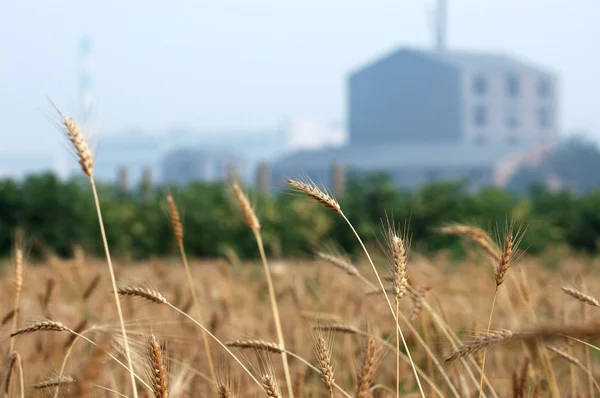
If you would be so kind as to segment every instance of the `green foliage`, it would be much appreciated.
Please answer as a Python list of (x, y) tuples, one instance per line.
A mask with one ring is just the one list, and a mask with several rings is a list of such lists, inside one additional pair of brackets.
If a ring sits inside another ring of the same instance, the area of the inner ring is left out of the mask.
[[(600, 190), (578, 195), (567, 192), (553, 192), (540, 186), (520, 195), (490, 187), (472, 191), (466, 182), (443, 182), (425, 185), (414, 191), (397, 190), (385, 175), (367, 175), (349, 177), (346, 193), (340, 202), (344, 211), (368, 245), (376, 245), (381, 238), (382, 225), (387, 217), (395, 219), (401, 226), (408, 225), (413, 248), (422, 252), (431, 252), (443, 249), (454, 255), (461, 255), (466, 250), (459, 238), (437, 234), (436, 228), (454, 222), (477, 225), (489, 231), (494, 238), (509, 218), (528, 227), (522, 246), (533, 254), (569, 244), (573, 249), (596, 253), (598, 237), (600, 233)], [(86, 180), (75, 179), (64, 182), (49, 174), (28, 177), (20, 183), (8, 180), (0, 181), (0, 252), (4, 257), (10, 253), (16, 228), (23, 227), (29, 239), (33, 255), (39, 254), (41, 249), (50, 248), (60, 255), (69, 255), (73, 244), (78, 243), (91, 253), (102, 254), (102, 244), (90, 189)], [(309, 199), (286, 191), (272, 196), (263, 196), (248, 192), (261, 223), (266, 248), (272, 255), (309, 256), (311, 251), (333, 240), (350, 253), (360, 252), (355, 238), (338, 215)], [(195, 183), (172, 191), (180, 210), (184, 225), (186, 249), (190, 255), (206, 257), (221, 256), (229, 247), (242, 258), (254, 258), (258, 255), (252, 234), (228, 187), (222, 184)], [(169, 215), (161, 193), (146, 199), (140, 192), (120, 193), (116, 187), (102, 184), (99, 188), (105, 224), (111, 249), (116, 255), (143, 258), (170, 254), (177, 249), (173, 241)]]

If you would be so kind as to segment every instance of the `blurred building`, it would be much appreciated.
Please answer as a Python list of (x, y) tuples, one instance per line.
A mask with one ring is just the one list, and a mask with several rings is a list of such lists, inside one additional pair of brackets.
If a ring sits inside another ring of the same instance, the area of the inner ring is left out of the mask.
[(329, 186), (331, 163), (342, 162), (348, 171), (386, 172), (398, 186), (413, 187), (428, 181), (439, 179), (469, 179), (475, 184), (490, 184), (503, 185), (522, 162), (539, 158), (557, 142), (558, 102), (557, 79), (551, 72), (509, 56), (498, 54), (400, 49), (355, 71), (348, 77), (348, 113), (349, 141), (343, 148), (299, 151), (281, 158), (274, 164), (272, 173), (274, 181), (289, 176), (306, 175)]
[(242, 159), (234, 156), (226, 152), (217, 152), (198, 149), (176, 149), (167, 154), (162, 161), (161, 170), (162, 174), (161, 183), (168, 185), (184, 185), (194, 181), (209, 182), (216, 182), (225, 180), (230, 176), (232, 172), (236, 173), (242, 169), (243, 163)]
[(511, 145), (554, 142), (557, 136), (556, 125), (557, 116), (556, 79), (551, 73), (508, 56), (482, 53), (444, 52), (430, 52), (407, 49), (401, 49), (351, 74), (348, 81), (349, 97), (349, 128), (351, 145), (368, 145), (374, 143), (473, 143), (480, 145), (507, 143)]

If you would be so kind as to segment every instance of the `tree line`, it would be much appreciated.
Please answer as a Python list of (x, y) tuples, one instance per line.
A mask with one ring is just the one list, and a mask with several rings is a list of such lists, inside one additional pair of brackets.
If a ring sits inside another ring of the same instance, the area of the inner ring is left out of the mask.
[[(349, 176), (345, 193), (339, 200), (345, 213), (368, 244), (377, 244), (381, 239), (382, 221), (391, 217), (403, 226), (407, 225), (413, 249), (426, 253), (445, 249), (458, 254), (465, 250), (464, 243), (454, 237), (439, 234), (437, 228), (455, 222), (481, 226), (492, 234), (510, 220), (528, 228), (521, 244), (531, 253), (539, 253), (552, 248), (568, 246), (576, 250), (597, 253), (600, 230), (600, 189), (578, 194), (567, 191), (555, 192), (541, 186), (532, 187), (525, 193), (514, 193), (489, 186), (473, 191), (467, 182), (438, 182), (425, 185), (416, 190), (398, 190), (383, 173), (366, 176)], [(0, 255), (9, 255), (14, 243), (15, 231), (21, 229), (25, 232), (31, 256), (38, 256), (48, 249), (59, 256), (70, 256), (75, 244), (80, 245), (87, 253), (102, 255), (102, 244), (88, 182), (78, 178), (62, 181), (50, 173), (26, 177), (23, 181), (0, 180)], [(249, 194), (253, 201), (262, 225), (265, 243), (272, 256), (305, 256), (333, 241), (350, 254), (360, 252), (356, 242), (347, 227), (336, 215), (308, 199), (286, 190), (263, 197), (250, 189)], [(255, 244), (227, 184), (192, 183), (186, 186), (170, 189), (180, 209), (184, 225), (186, 249), (191, 256), (214, 257), (233, 252), (244, 258), (257, 256)], [(175, 248), (163, 189), (150, 196), (137, 191), (123, 192), (113, 185), (100, 185), (99, 191), (110, 248), (116, 255), (139, 259), (172, 254)]]

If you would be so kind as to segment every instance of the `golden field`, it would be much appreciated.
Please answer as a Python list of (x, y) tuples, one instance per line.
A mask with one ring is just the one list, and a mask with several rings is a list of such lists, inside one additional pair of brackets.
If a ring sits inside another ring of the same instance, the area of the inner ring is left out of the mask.
[[(372, 396), (393, 396), (396, 376), (394, 322), (382, 294), (370, 294), (373, 288), (323, 261), (285, 261), (269, 258), (287, 349), (319, 368), (314, 351), (314, 332), (311, 325), (341, 323), (378, 335), (389, 344), (379, 342), (370, 389)], [(58, 321), (90, 338), (111, 354), (125, 362), (109, 277), (104, 261), (80, 257), (75, 260), (50, 259), (43, 264), (31, 264), (25, 261), (23, 286), (18, 315), (18, 328), (45, 319)], [(583, 321), (582, 307), (586, 309), (586, 318), (591, 319), (596, 308), (587, 306), (560, 291), (563, 286), (585, 287), (591, 293), (600, 290), (597, 261), (570, 255), (556, 271), (548, 271), (539, 258), (519, 257), (509, 271), (510, 276), (499, 291), (492, 329), (525, 330), (540, 322), (575, 324)], [(219, 261), (192, 261), (191, 268), (202, 311), (202, 323), (223, 342), (241, 339), (258, 339), (269, 342), (277, 341), (266, 285), (260, 263)], [(167, 354), (170, 397), (216, 396), (198, 328), (187, 319), (161, 304), (156, 304), (138, 297), (120, 297), (137, 373), (146, 381), (148, 333), (154, 333)], [(431, 288), (425, 299), (465, 343), (485, 332), (495, 286), (493, 265), (483, 252), (475, 250), (468, 259), (455, 263), (441, 256), (430, 260), (413, 253), (409, 257), (408, 270), (413, 286)], [(99, 349), (78, 338), (67, 360), (64, 373), (86, 383), (62, 386), (60, 396), (132, 396), (126, 370)], [(33, 385), (58, 375), (72, 338), (70, 332), (38, 332), (16, 336), (15, 349), (21, 355), (24, 380), (25, 396), (53, 396), (54, 390), (35, 390)], [(548, 377), (534, 352), (524, 344), (514, 343), (489, 349), (485, 372), (498, 397), (513, 396), (513, 373), (519, 373), (527, 358), (531, 359), (527, 377), (526, 394), (549, 395)], [(191, 313), (192, 302), (181, 260), (175, 258), (139, 264), (114, 263), (119, 284), (148, 287), (162, 293), (170, 303)], [(453, 347), (427, 310), (422, 310), (411, 324), (427, 344), (461, 396), (477, 396), (477, 387), (460, 362), (445, 363), (444, 359), (453, 352)], [(329, 339), (336, 383), (351, 396), (355, 396), (366, 345), (366, 336), (326, 332)], [(210, 345), (219, 381), (232, 387), (234, 396), (265, 396), (262, 391), (219, 345), (211, 340)], [(583, 370), (550, 352), (553, 370), (562, 395), (589, 396), (587, 375)], [(415, 363), (446, 397), (454, 395), (442, 375), (406, 324), (399, 321)], [(290, 358), (290, 369), (296, 396), (329, 396), (320, 374), (297, 359)], [(284, 380), (279, 355), (249, 349), (232, 349), (258, 375), (271, 368), (285, 396)], [(12, 309), (14, 298), (14, 276), (7, 262), (0, 290), (0, 310), (3, 315)], [(405, 360), (401, 364), (401, 396), (419, 396), (411, 366)], [(567, 344), (562, 339), (554, 344), (567, 350), (586, 366), (586, 354), (581, 344)], [(400, 303), (400, 311), (409, 316), (415, 302), (407, 295)], [(373, 273), (365, 260), (357, 266), (363, 276), (376, 283)], [(389, 275), (387, 257), (374, 257), (382, 275)], [(9, 396), (20, 396), (18, 377), (13, 374)], [(2, 346), (7, 347), (11, 321), (2, 325)], [(421, 378), (426, 396), (433, 396), (432, 388)], [(90, 293), (90, 286), (99, 275), (100, 281)], [(598, 357), (592, 349), (592, 367)], [(151, 393), (138, 382), (140, 392)], [(488, 387), (484, 392), (486, 396), (494, 396)], [(469, 362), (470, 369), (478, 376), (474, 365)]]

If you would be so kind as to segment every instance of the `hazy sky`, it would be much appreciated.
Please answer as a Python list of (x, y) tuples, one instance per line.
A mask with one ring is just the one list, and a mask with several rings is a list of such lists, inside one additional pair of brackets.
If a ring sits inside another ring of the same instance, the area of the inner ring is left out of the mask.
[[(399, 46), (431, 47), (433, 42), (428, 14), (433, 8), (435, 0), (285, 0), (151, 1), (147, 0), (59, 1), (3, 0), (0, 5), (0, 154), (25, 150), (50, 151), (61, 139), (46, 117), (51, 112), (45, 97), (50, 97), (67, 112), (77, 111), (78, 48), (82, 35), (93, 37), (95, 67), (94, 78), (96, 105), (94, 121), (102, 124), (102, 135), (136, 126), (156, 130), (177, 126), (200, 130), (277, 127), (289, 116), (315, 116), (331, 122), (345, 122), (345, 80), (349, 71)], [(561, 132), (584, 128), (600, 140), (600, 51), (600, 3), (596, 0), (448, 0), (448, 43), (450, 48), (506, 52), (550, 69), (559, 74), (562, 94)]]

